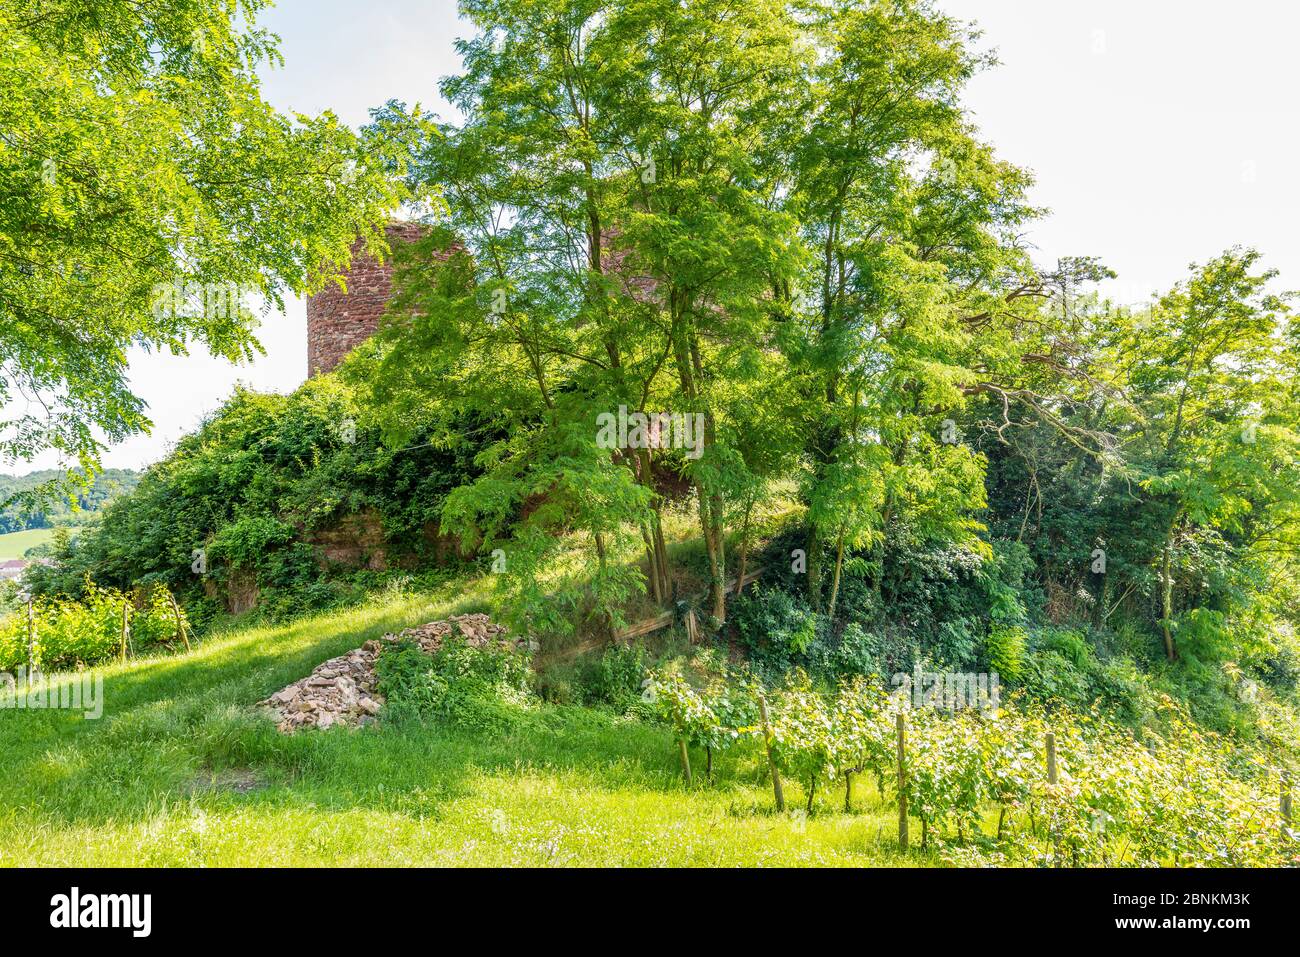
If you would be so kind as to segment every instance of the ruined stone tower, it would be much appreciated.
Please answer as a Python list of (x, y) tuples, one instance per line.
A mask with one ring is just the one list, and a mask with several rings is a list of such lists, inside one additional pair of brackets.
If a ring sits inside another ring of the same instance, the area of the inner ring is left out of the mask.
[[(391, 257), (382, 263), (361, 252), (359, 243), (353, 247), (352, 267), (343, 274), (347, 288), (346, 293), (333, 283), (306, 300), (308, 377), (331, 371), (355, 347), (375, 333), (390, 295), (393, 267)], [(386, 238), (391, 248), (419, 238), (426, 228), (419, 223), (394, 222), (386, 226)]]

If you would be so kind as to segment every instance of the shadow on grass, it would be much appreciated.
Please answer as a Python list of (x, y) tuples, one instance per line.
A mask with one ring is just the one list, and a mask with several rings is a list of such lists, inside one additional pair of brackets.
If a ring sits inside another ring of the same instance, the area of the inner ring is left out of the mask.
[[(5, 773), (0, 783), (0, 805), (36, 811), (46, 823), (77, 826), (138, 820), (175, 804), (265, 803), (274, 806), (408, 810), (414, 799), (425, 813), (465, 792), (468, 776), (544, 771), (581, 777), (585, 788), (607, 790), (630, 787), (665, 791), (680, 788), (671, 740), (663, 730), (584, 709), (541, 706), (522, 710), (499, 728), (462, 729), (416, 723), (282, 735), (252, 705), (309, 672), (317, 665), (383, 634), (482, 604), (471, 595), (445, 602), (420, 599), (303, 620), (278, 628), (254, 628), (217, 637), (187, 655), (134, 662), (105, 669), (105, 717), (95, 722), (65, 711), (0, 712), (0, 752), (5, 753)], [(240, 791), (202, 786), (202, 782), (232, 771), (250, 772), (263, 786)]]
[[(513, 718), (468, 729), (413, 722), (283, 735), (251, 706), (323, 662), (383, 633), (452, 614), (477, 603), (473, 595), (411, 599), (299, 621), (279, 628), (253, 628), (217, 637), (187, 655), (131, 663), (106, 669), (106, 716), (98, 722), (61, 712), (0, 712), (0, 748), (6, 769), (0, 781), (0, 818), (26, 830), (110, 829), (150, 821), (182, 822), (195, 812), (244, 811), (273, 820), (283, 811), (328, 815), (356, 810), (379, 812), (416, 820), (444, 818), (453, 802), (499, 788), (527, 788), (544, 777), (544, 801), (618, 794), (665, 795), (700, 804), (692, 813), (708, 816), (721, 810), (740, 819), (774, 818), (763, 762), (757, 749), (739, 748), (715, 758), (716, 784), (684, 786), (671, 735), (663, 728), (585, 708), (538, 705), (514, 712)], [(701, 779), (702, 755), (693, 755)]]

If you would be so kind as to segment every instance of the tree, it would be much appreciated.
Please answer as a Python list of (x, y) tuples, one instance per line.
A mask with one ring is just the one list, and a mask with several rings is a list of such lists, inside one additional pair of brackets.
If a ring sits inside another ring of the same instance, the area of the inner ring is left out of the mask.
[(134, 346), (183, 354), (196, 343), (234, 362), (259, 352), (247, 296), (258, 295), (281, 307), (284, 293), (310, 291), (347, 262), (350, 246), (360, 234), (372, 251), (382, 242), (381, 225), (403, 195), (387, 167), (400, 160), (391, 143), (377, 137), (364, 145), (329, 112), (316, 118), (278, 114), (259, 95), (256, 66), (277, 59), (274, 36), (251, 26), (266, 0), (161, 0), (127, 5), (107, 0), (53, 6), (34, 0), (0, 1), (0, 88), (0, 286), (0, 402), (11, 416), (0, 427), (0, 454), (23, 459), (50, 447), (93, 473), (103, 444), (149, 429), (147, 414), (127, 382), (127, 350)]
[[(810, 7), (810, 30), (824, 53), (810, 77), (806, 126), (793, 138), (793, 203), (811, 259), (791, 297), (799, 307), (785, 346), (805, 388), (809, 463), (808, 592), (815, 610), (823, 603), (822, 550), (828, 540), (835, 545), (832, 606), (847, 545), (877, 544), (881, 562), (903, 503), (900, 493), (916, 476), (908, 461), (919, 455), (919, 471), (958, 480), (954, 487), (935, 489), (932, 505), (948, 504), (946, 517), (931, 506), (930, 520), (954, 527), (978, 500), (979, 469), (966, 448), (950, 438), (940, 446), (939, 420), (977, 385), (983, 357), (972, 346), (971, 325), (1034, 284), (1027, 258), (1015, 242), (1015, 230), (1036, 212), (1023, 203), (1029, 175), (996, 159), (967, 124), (959, 99), (963, 85), (990, 60), (971, 52), (972, 31), (921, 2), (882, 4), (851, 0), (826, 0)], [(842, 507), (846, 499), (859, 503), (856, 512)]]
[[(1286, 543), (1296, 542), (1300, 481), (1300, 438), (1295, 429), (1294, 389), (1287, 388), (1296, 361), (1286, 298), (1267, 291), (1276, 271), (1255, 271), (1260, 255), (1252, 250), (1232, 249), (1194, 271), (1192, 277), (1161, 298), (1153, 309), (1117, 326), (1112, 346), (1125, 374), (1130, 396), (1142, 415), (1129, 429), (1133, 460), (1143, 472), (1142, 488), (1151, 494), (1163, 537), (1158, 553), (1159, 623), (1169, 660), (1177, 655), (1176, 632), (1186, 625), (1216, 644), (1211, 632), (1223, 633), (1224, 612), (1263, 590), (1246, 579), (1267, 581), (1266, 564), (1288, 570)], [(1180, 564), (1185, 575), (1208, 575), (1216, 552), (1232, 554), (1230, 580), (1222, 582), (1221, 600), (1202, 601), (1198, 608), (1181, 617), (1176, 602)], [(1238, 632), (1246, 633), (1245, 622), (1238, 620)], [(1226, 592), (1240, 592), (1235, 602)]]
[[(773, 119), (788, 114), (802, 53), (789, 11), (779, 4), (673, 3), (643, 0), (610, 6), (577, 0), (539, 3), (469, 3), (463, 8), (481, 32), (460, 45), (466, 69), (443, 88), (466, 118), (459, 127), (442, 126), (417, 145), (419, 183), (441, 185), (448, 205), (446, 230), (429, 242), (451, 260), (433, 267), (428, 256), (400, 274), (378, 393), (404, 407), (427, 402), (458, 403), (511, 423), (512, 437), (499, 444), (483, 479), (448, 502), (447, 523), (484, 548), (506, 534), (531, 556), (541, 556), (557, 530), (585, 530), (601, 579), (607, 579), (623, 527), (638, 529), (647, 553), (647, 581), (660, 602), (669, 598), (668, 562), (653, 481), (656, 463), (684, 471), (695, 489), (715, 620), (725, 619), (727, 498), (752, 493), (754, 472), (771, 469), (770, 456), (739, 448), (745, 423), (727, 421), (727, 410), (759, 407), (763, 382), (781, 383), (769, 334), (772, 280), (790, 276), (797, 253), (792, 222), (774, 207)], [(643, 417), (664, 411), (704, 423), (689, 455), (645, 439), (612, 449), (603, 447), (595, 423), (622, 408)], [(626, 593), (621, 585), (594, 597), (597, 610), (609, 616)], [(389, 131), (409, 129), (409, 119), (396, 104), (379, 122)], [(554, 504), (514, 522), (529, 495)], [(437, 378), (411, 371), (432, 366), (451, 373)], [(540, 566), (531, 559), (521, 569), (529, 579)]]

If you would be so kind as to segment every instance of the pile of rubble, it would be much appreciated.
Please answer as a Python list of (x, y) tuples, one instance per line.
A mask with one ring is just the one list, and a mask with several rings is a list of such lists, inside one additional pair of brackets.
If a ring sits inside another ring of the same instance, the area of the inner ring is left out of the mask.
[(385, 635), (383, 640), (394, 641), (401, 639), (414, 640), (424, 652), (432, 653), (440, 647), (443, 639), (457, 629), (472, 647), (482, 647), (492, 643), (508, 643), (517, 648), (523, 649), (528, 643), (524, 640), (510, 642), (505, 636), (508, 631), (507, 627), (493, 622), (485, 614), (471, 614), (451, 617), (447, 620), (436, 621), (405, 630), (396, 635)]
[(384, 705), (384, 697), (377, 692), (375, 661), (385, 644), (410, 639), (428, 654), (438, 650), (445, 638), (457, 629), (474, 648), (496, 643), (520, 650), (532, 649), (527, 639), (513, 641), (506, 637), (508, 629), (482, 614), (469, 614), (432, 622), (368, 641), (361, 648), (322, 663), (307, 677), (270, 696), (258, 705), (269, 708), (281, 732), (289, 733), (307, 727), (327, 728), (335, 725), (360, 726), (372, 721)]

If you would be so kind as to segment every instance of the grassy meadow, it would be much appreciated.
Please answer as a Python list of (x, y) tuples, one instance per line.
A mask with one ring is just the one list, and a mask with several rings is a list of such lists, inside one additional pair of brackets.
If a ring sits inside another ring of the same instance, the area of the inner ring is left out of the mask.
[[(753, 751), (718, 758), (713, 786), (682, 784), (673, 740), (665, 729), (591, 709), (536, 704), (506, 733), (458, 731), (419, 723), (280, 735), (253, 703), (308, 673), (315, 665), (388, 631), (484, 606), (461, 582), (431, 596), (390, 598), (366, 607), (271, 627), (248, 628), (214, 636), (190, 654), (133, 661), (105, 668), (105, 717), (95, 722), (65, 711), (0, 711), (0, 748), (7, 770), (0, 782), (0, 865), (360, 866), (375, 865), (904, 865), (940, 862), (918, 851), (901, 858), (894, 842), (895, 812), (878, 802), (873, 783), (858, 783), (854, 813), (844, 814), (840, 791), (819, 795), (813, 814), (775, 814), (764, 768)], [(790, 805), (801, 805), (799, 787), (788, 784)]]
[(50, 528), (44, 529), (31, 529), (15, 532), (0, 534), (0, 560), (19, 558), (23, 558), (27, 550), (53, 540), (54, 530)]

